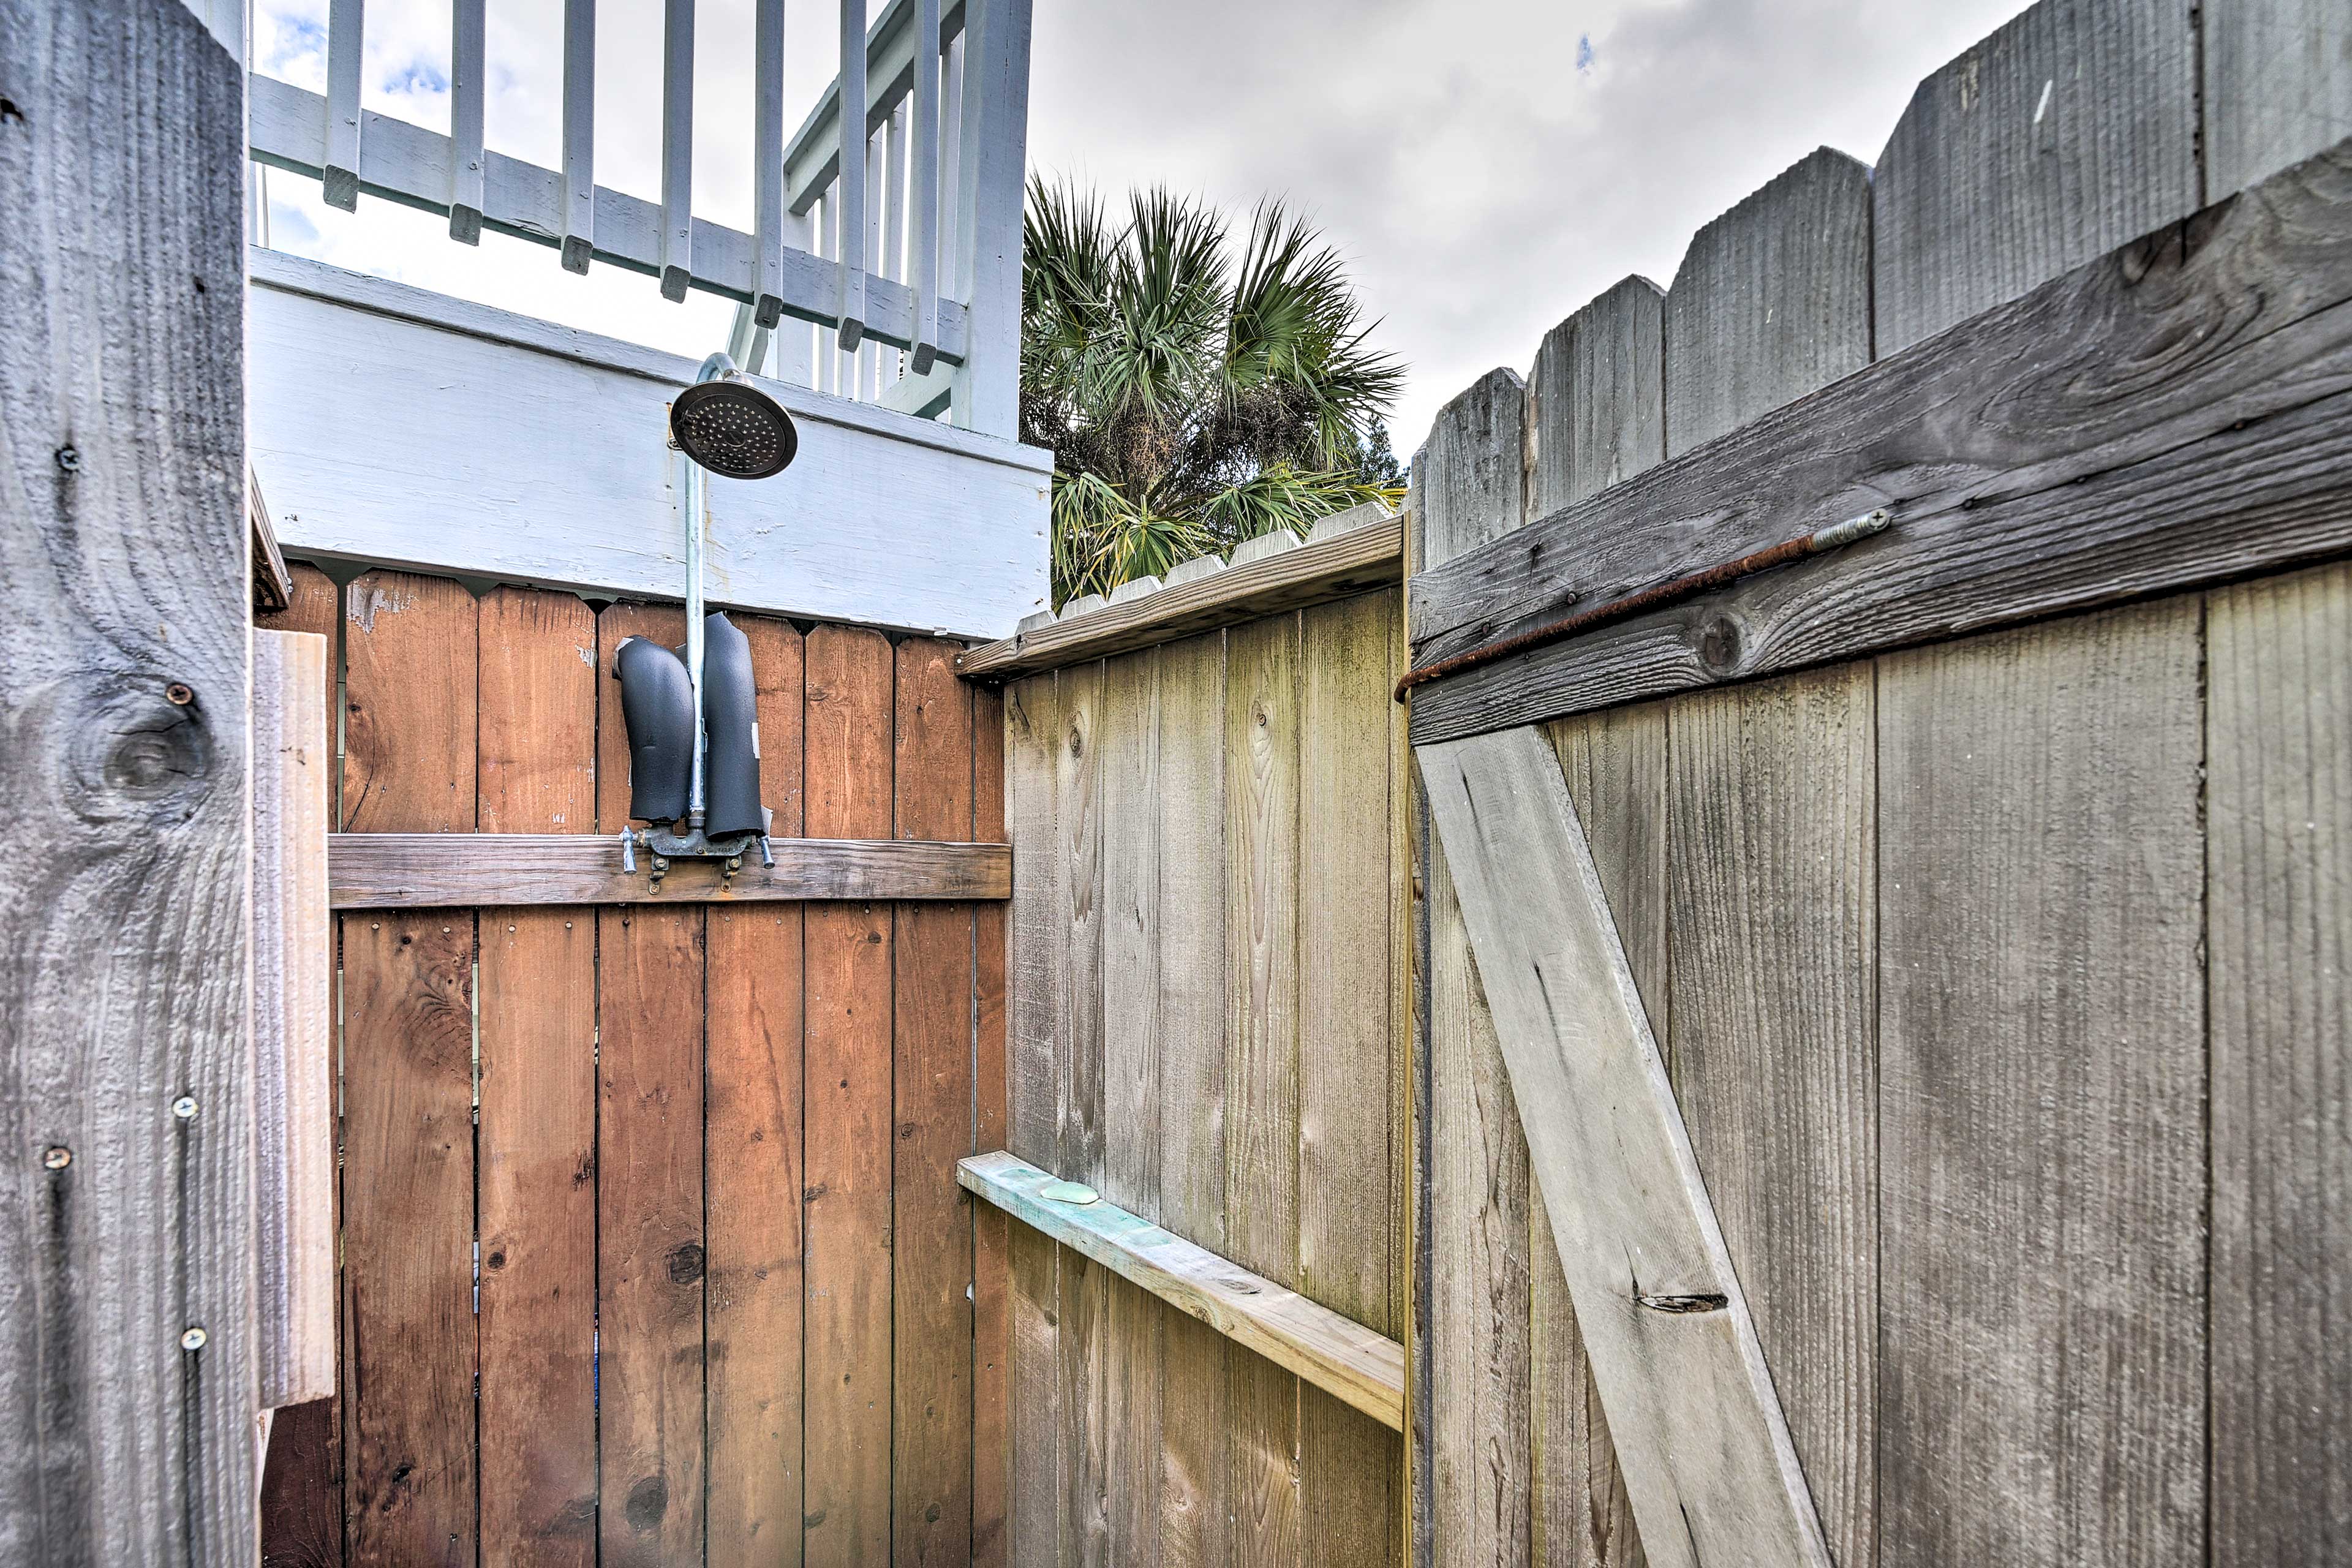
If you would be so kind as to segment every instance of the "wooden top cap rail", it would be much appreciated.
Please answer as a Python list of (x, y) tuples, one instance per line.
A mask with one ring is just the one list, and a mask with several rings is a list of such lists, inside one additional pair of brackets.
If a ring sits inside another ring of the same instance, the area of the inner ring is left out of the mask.
[(1402, 1345), (1105, 1201), (1067, 1203), (1045, 1195), (1055, 1177), (1000, 1151), (959, 1162), (959, 1183), (976, 1195), (1171, 1304), (1394, 1430), (1403, 1430), (1405, 1361)]
[(1406, 519), (1371, 502), (1318, 522), (1303, 542), (1295, 534), (1279, 531), (1237, 547), (1230, 562), (1210, 555), (1176, 566), (1164, 579), (1146, 578), (1123, 585), (1108, 602), (1097, 595), (1071, 602), (1058, 617), (1045, 613), (1027, 619), (1014, 636), (969, 650), (958, 658), (958, 672), (969, 679), (998, 681), (1164, 643), (1240, 622), (1368, 592), (1402, 580)]
[(636, 875), (623, 870), (617, 835), (339, 834), (329, 837), (330, 902), (336, 909), (362, 909), (741, 900), (1003, 900), (1011, 891), (1011, 847), (1003, 844), (774, 838), (772, 870), (751, 858), (725, 889), (716, 861), (675, 861), (656, 893), (641, 849)]

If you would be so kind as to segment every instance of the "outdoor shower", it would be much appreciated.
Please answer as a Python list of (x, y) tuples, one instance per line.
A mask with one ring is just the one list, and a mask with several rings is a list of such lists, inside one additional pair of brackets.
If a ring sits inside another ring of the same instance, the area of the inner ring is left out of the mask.
[(614, 677), (619, 680), (630, 754), (631, 819), (649, 826), (620, 834), (625, 869), (635, 873), (636, 847), (646, 848), (656, 889), (674, 858), (719, 859), (729, 880), (755, 847), (765, 867), (774, 865), (768, 837), (770, 815), (761, 802), (756, 688), (748, 639), (722, 613), (704, 613), (704, 551), (709, 473), (749, 480), (772, 477), (788, 467), (797, 454), (797, 432), (788, 414), (721, 352), (707, 357), (692, 384), (671, 403), (668, 418), (672, 444), (685, 456), (684, 509), (687, 531), (687, 643), (677, 650), (639, 637), (625, 637), (615, 652)]

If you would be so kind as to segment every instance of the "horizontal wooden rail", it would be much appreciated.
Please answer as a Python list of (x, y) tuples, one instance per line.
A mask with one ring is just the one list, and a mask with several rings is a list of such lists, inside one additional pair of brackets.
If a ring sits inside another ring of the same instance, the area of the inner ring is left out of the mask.
[(1004, 844), (778, 838), (772, 841), (776, 865), (764, 869), (753, 857), (724, 889), (717, 862), (675, 860), (656, 892), (642, 849), (635, 875), (623, 870), (617, 835), (338, 834), (329, 839), (330, 902), (338, 909), (751, 900), (1003, 900), (1011, 895), (1011, 850)]
[(1180, 567), (1156, 586), (1148, 579), (1111, 602), (1081, 601), (1008, 638), (971, 649), (958, 659), (959, 671), (969, 679), (1000, 680), (1165, 643), (1244, 620), (1343, 598), (1401, 580), (1406, 524), (1403, 517), (1383, 513), (1361, 518), (1352, 513), (1326, 521), (1302, 543), (1283, 532), (1242, 545), (1229, 564), (1212, 556)]
[(1413, 694), (1415, 743), (1474, 735), (1698, 687), (1745, 679), (2322, 560), (2352, 548), (2352, 140), (2315, 158), (1677, 458), (1414, 576), (1410, 592), (1412, 655), (1423, 666), (1877, 508), (1892, 512), (1892, 527), (1849, 548), (1432, 683)]
[(959, 1182), (974, 1194), (1091, 1259), (1394, 1430), (1403, 1430), (1405, 1361), (1402, 1346), (1262, 1276), (1255, 1274), (1108, 1202), (1066, 1203), (1042, 1195), (1056, 1178), (1002, 1151), (960, 1161)]

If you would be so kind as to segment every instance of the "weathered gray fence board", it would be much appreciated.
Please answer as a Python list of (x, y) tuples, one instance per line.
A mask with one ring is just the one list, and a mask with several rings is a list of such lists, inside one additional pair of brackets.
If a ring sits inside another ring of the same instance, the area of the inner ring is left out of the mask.
[(1869, 363), (1871, 355), (1871, 176), (1869, 169), (1847, 154), (1823, 148), (1802, 160), (1696, 232), (1664, 299), (1664, 324), (1665, 445), (1668, 454), (1680, 455)]
[(2352, 131), (2352, 25), (2340, 0), (2200, 0), (2205, 190), (2215, 198), (2240, 190), (2328, 147)]
[(1676, 700), (1670, 707), (1672, 873), (1670, 1075), (1833, 1556), (1843, 1568), (1864, 1568), (1876, 1561), (1875, 1432), (1878, 1296), (1874, 672), (1867, 662)]
[(1895, 656), (1879, 661), (1882, 1301), (1879, 1470), (1883, 1537), (1916, 1560), (1941, 1563), (2171, 1564), (2201, 1557), (2205, 1520), (2206, 1152), (2200, 822), (2199, 602), (2190, 597)]
[[(1529, 1316), (1529, 1177), (1525, 1141), (1441, 845), (1425, 832), (1426, 1024), (1423, 1037), (1427, 1162), (1420, 1178), (1427, 1192), (1429, 1318), (1414, 1354), (1430, 1367), (1426, 1400), (1413, 1418), (1428, 1434), (1429, 1464), (1416, 1482), (1428, 1496), (1433, 1568), (1519, 1568), (1531, 1561), (1532, 1454)], [(1522, 452), (1523, 389), (1515, 373), (1493, 371), (1442, 410), (1413, 470), (1413, 548), (1421, 563), (1433, 564), (1517, 526), (1525, 515)]]
[[(1531, 1402), (1533, 1410), (1533, 1562), (1547, 1568), (1612, 1568), (1643, 1562), (1639, 1539), (1602, 1405), (1579, 1332), (1559, 1248), (1547, 1215), (1536, 1205), (1530, 1218)], [(1549, 731), (1642, 997), (1664, 1047), (1670, 1024), (1668, 973), (1668, 718), (1664, 705), (1653, 704), (1565, 721)]]
[[(1055, 856), (1034, 849), (1015, 855), (1009, 928), (1010, 968), (1008, 1026), (1010, 1151), (1031, 1163), (1051, 1169), (1059, 1160), (1060, 1104), (1056, 1045), (1064, 961), (1059, 902), (1055, 895)], [(1047, 846), (1055, 842), (1056, 766), (1061, 736), (1056, 676), (1049, 674), (1008, 689), (1005, 698), (1007, 820), (1011, 843), (1022, 846)]]
[(2352, 1432), (2342, 1414), (2352, 1402), (2352, 1342), (2344, 1332), (2344, 1302), (2352, 1300), (2352, 569), (2340, 565), (2214, 593), (2208, 605), (2208, 868), (2211, 1052), (2212, 1563), (2227, 1565), (2334, 1563), (2352, 1555)]
[(240, 67), (177, 0), (0, 0), (0, 190), (8, 193), (0, 267), (0, 771), (16, 819), (0, 888), (9, 924), (0, 972), (0, 1110), (7, 1150), (0, 1186), (0, 1560), (67, 1568), (111, 1563), (245, 1564), (256, 1558), (255, 1123), (248, 946), (247, 645), (241, 235), (243, 95)]
[(997, 900), (1010, 896), (1012, 856), (1006, 845), (932, 841), (777, 838), (772, 840), (772, 868), (761, 867), (753, 857), (730, 879), (718, 861), (675, 861), (656, 889), (640, 848), (636, 871), (625, 870), (616, 840), (604, 835), (353, 833), (329, 836), (330, 900), (336, 909), (406, 909), (445, 907), (781, 900)]
[(1652, 465), (1665, 455), (1665, 407), (1662, 371), (1664, 295), (1649, 279), (1629, 276), (1579, 310), (1547, 334), (1538, 349), (1525, 395), (1526, 418), (1533, 436), (1534, 459), (1528, 479), (1528, 514), (1540, 517), (1593, 494)]
[(1522, 729), (1415, 749), (1507, 1071), (1497, 1086), (1519, 1105), (1537, 1189), (1549, 1214), (1649, 1562), (1691, 1567), (1723, 1560), (1826, 1568), (1830, 1559), (1757, 1340), (1555, 753), (1539, 731)]
[(2229, 201), (1759, 420), (1690, 458), (1665, 464), (1413, 581), (1411, 600), (1417, 658), (1429, 659), (1788, 538), (1883, 504), (1895, 512), (1892, 530), (1862, 544), (1417, 690), (1415, 740), (1458, 735), (1682, 689), (1738, 679), (2320, 558), (2352, 545), (2352, 142)]
[(2195, 48), (2189, 5), (2138, 0), (2042, 0), (1922, 82), (1877, 162), (1874, 177), (1876, 346), (1884, 357), (2193, 211), (2200, 204), (2196, 155)]

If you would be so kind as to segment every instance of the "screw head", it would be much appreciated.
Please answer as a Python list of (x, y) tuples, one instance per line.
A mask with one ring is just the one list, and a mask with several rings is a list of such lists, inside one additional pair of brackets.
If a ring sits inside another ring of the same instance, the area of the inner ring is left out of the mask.
[(78, 472), (81, 465), (81, 458), (77, 448), (69, 445), (58, 448), (55, 454), (55, 459), (59, 468), (68, 473)]
[(205, 1329), (200, 1326), (191, 1326), (185, 1330), (180, 1338), (180, 1345), (184, 1351), (193, 1352), (200, 1350), (207, 1343), (208, 1337)]
[(176, 706), (188, 706), (195, 700), (194, 689), (185, 683), (174, 681), (167, 686), (165, 693), (168, 701)]
[(191, 1096), (183, 1095), (173, 1102), (172, 1111), (175, 1118), (184, 1121), (191, 1120), (195, 1116), (198, 1108), (196, 1100)]
[(63, 1145), (47, 1147), (43, 1157), (44, 1167), (53, 1171), (64, 1169), (70, 1165), (72, 1158), (71, 1151)]

